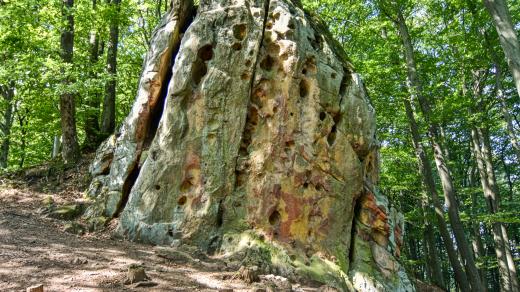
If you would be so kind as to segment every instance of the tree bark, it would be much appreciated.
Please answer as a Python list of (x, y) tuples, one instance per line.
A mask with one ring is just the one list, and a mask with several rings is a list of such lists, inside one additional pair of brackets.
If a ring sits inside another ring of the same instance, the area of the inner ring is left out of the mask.
[(500, 108), (507, 127), (507, 132), (511, 142), (512, 147), (515, 153), (517, 159), (517, 163), (520, 163), (520, 143), (518, 140), (517, 134), (513, 126), (512, 118), (509, 112), (508, 108), (503, 91), (501, 79), (501, 67), (497, 61), (495, 64), (495, 84), (497, 96), (500, 102)]
[(429, 209), (429, 205), (425, 197), (422, 201), (422, 207), (424, 215), (424, 223), (425, 225), (423, 237), (426, 244), (426, 248), (428, 257), (428, 261), (426, 265), (429, 269), (430, 278), (431, 282), (442, 288), (446, 288), (444, 281), (440, 264), (439, 259), (435, 245), (434, 235), (435, 235), (433, 227), (429, 221), (428, 217)]
[(115, 103), (116, 99), (117, 68), (117, 56), (119, 37), (119, 22), (120, 0), (112, 0), (110, 3), (115, 14), (110, 21), (110, 28), (107, 52), (107, 72), (109, 76), (109, 79), (106, 84), (103, 106), (102, 121), (101, 130), (104, 136), (107, 136), (113, 133), (115, 129), (115, 113), (116, 107)]
[[(100, 97), (96, 86), (94, 89), (90, 90), (86, 103), (87, 107), (85, 121), (85, 136), (84, 147), (89, 150), (93, 150), (96, 149), (101, 139), (99, 135), (100, 127), (99, 128)], [(97, 78), (96, 68), (99, 58), (99, 50), (100, 44), (98, 32), (95, 28), (94, 30), (90, 32), (89, 49), (89, 62), (91, 70), (90, 75), (91, 80)], [(92, 0), (92, 8), (94, 14), (97, 9), (97, 0)]]
[(27, 129), (29, 110), (25, 109), (22, 114), (22, 111), (19, 111), (17, 115), (20, 132), (20, 148), (21, 152), (19, 160), (19, 167), (22, 168), (25, 162), (26, 154), (27, 141), (26, 137), (27, 133)]
[[(63, 139), (62, 156), (65, 163), (68, 164), (76, 162), (80, 156), (76, 127), (75, 112), (75, 95), (68, 87), (72, 82), (68, 71), (63, 81), (66, 90), (61, 94), (60, 101), (61, 126)], [(74, 0), (63, 0), (62, 15), (65, 21), (65, 25), (61, 34), (61, 53), (62, 61), (66, 64), (73, 64), (74, 25), (74, 18), (73, 14)]]
[(5, 109), (3, 113), (3, 119), (0, 123), (0, 130), (2, 135), (1, 139), (0, 152), (0, 168), (7, 168), (8, 164), (8, 160), (10, 145), (10, 137), (13, 120), (13, 112), (14, 86), (14, 82), (9, 82), (8, 85), (0, 85), (0, 94), (5, 104)]
[(450, 174), (448, 166), (445, 159), (445, 152), (439, 141), (439, 128), (436, 122), (429, 119), (432, 112), (429, 102), (424, 96), (422, 92), (422, 86), (418, 77), (413, 48), (407, 25), (401, 11), (398, 9), (395, 21), (398, 28), (402, 43), (403, 43), (408, 75), (408, 85), (411, 96), (417, 98), (422, 112), (428, 124), (429, 128), (428, 132), (432, 149), (434, 154), (434, 158), (444, 192), (445, 202), (448, 209), (448, 215), (461, 257), (465, 265), (467, 275), (473, 291), (485, 291), (485, 287), (483, 287), (480, 278), (473, 256), (471, 249), (465, 234), (463, 225), (460, 219), (456, 197), (454, 184)]
[(513, 77), (519, 97), (520, 95), (520, 46), (507, 5), (506, 0), (482, 0), (492, 18), (503, 50), (511, 73)]

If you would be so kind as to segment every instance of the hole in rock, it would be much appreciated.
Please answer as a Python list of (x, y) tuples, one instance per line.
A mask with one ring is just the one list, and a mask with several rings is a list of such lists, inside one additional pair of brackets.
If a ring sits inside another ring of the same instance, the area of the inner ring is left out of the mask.
[(274, 210), (269, 217), (269, 223), (272, 225), (277, 225), (280, 221), (280, 217), (281, 219), (280, 213), (276, 210)]
[(245, 66), (250, 67), (252, 65), (251, 60), (247, 60), (245, 63)]
[(217, 213), (216, 222), (217, 227), (221, 227), (223, 223), (224, 209), (222, 202), (223, 201), (220, 201), (218, 207)]
[(322, 111), (321, 113), (320, 111), (319, 118), (322, 122), (326, 117), (326, 113)]
[(351, 72), (344, 68), (344, 75), (343, 75), (340, 87), (339, 95), (342, 96), (344, 96), (346, 92), (346, 90), (350, 82), (351, 78)]
[(317, 191), (321, 191), (322, 190), (322, 186), (318, 184), (318, 185), (315, 186), (315, 188)]
[(309, 86), (307, 81), (306, 80), (302, 80), (300, 83), (299, 89), (300, 93), (300, 97), (302, 97), (303, 98), (308, 96), (309, 92)]
[(173, 229), (170, 227), (169, 226), (167, 233), (170, 237), (173, 237)]
[(306, 75), (307, 74), (307, 70), (305, 67), (302, 71), (302, 74)]
[(245, 72), (241, 74), (241, 80), (249, 80), (250, 78), (250, 74), (247, 72)]
[(327, 141), (330, 147), (331, 146), (334, 144), (336, 138), (336, 134), (337, 128), (336, 130), (336, 125), (333, 125), (330, 133), (329, 133), (327, 137)]
[(185, 192), (189, 190), (193, 185), (189, 179), (185, 179), (182, 183), (180, 187), (181, 192)]
[(275, 62), (275, 60), (269, 55), (268, 55), (261, 61), (260, 66), (263, 70), (270, 71), (271, 71)]
[(242, 45), (239, 43), (235, 43), (232, 45), (232, 49), (235, 49), (233, 50), (238, 51), (242, 49)]
[(155, 185), (155, 189), (158, 190), (162, 189), (161, 188), (160, 185)]
[(178, 205), (182, 206), (185, 205), (186, 201), (187, 201), (187, 197), (184, 195), (180, 197), (179, 197), (177, 201)]
[(192, 78), (195, 84), (198, 85), (207, 72), (207, 67), (205, 63), (199, 59), (193, 64), (192, 73)]
[(292, 112), (291, 111), (290, 116), (293, 116), (295, 114)]
[(332, 79), (335, 79), (337, 75), (335, 74), (337, 73), (332, 73), (331, 76)]
[(289, 19), (288, 26), (286, 26), (290, 29), (295, 29), (295, 24), (293, 19), (291, 19), (290, 21)]
[(246, 34), (246, 25), (244, 24), (233, 25), (233, 34), (235, 38), (239, 40), (243, 40), (245, 38)]
[(212, 45), (208, 44), (209, 45), (205, 45), (198, 50), (198, 56), (201, 60), (206, 61), (208, 61), (212, 59), (213, 57), (213, 49)]
[(303, 184), (303, 188), (308, 188), (309, 184), (310, 183), (306, 182)]

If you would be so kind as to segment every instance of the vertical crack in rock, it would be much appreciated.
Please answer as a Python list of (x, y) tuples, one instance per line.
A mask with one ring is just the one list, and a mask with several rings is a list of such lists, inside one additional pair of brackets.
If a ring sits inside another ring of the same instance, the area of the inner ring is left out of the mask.
[[(244, 173), (249, 166), (246, 162), (242, 163), (241, 159), (247, 159), (249, 155), (248, 148), (252, 141), (251, 137), (255, 127), (258, 122), (258, 112), (256, 106), (253, 102), (255, 80), (257, 72), (256, 71), (260, 56), (258, 52), (252, 66), (253, 70), (252, 74), (250, 74), (250, 81), (249, 99), (246, 113), (244, 126), (242, 132), (240, 143), (239, 150), (236, 156), (235, 165), (235, 183), (233, 191), (242, 186), (245, 181), (246, 174)], [(264, 7), (264, 15), (259, 46), (259, 51), (261, 50), (264, 44), (264, 39), (270, 4), (270, 0), (265, 0)], [(235, 38), (237, 33), (234, 29)], [(249, 59), (248, 62), (252, 62)]]
[[(164, 107), (168, 93), (169, 84), (172, 76), (172, 71), (184, 32), (186, 31), (196, 14), (196, 9), (190, 3), (190, 1), (183, 1), (189, 4), (182, 4), (178, 11), (172, 11), (173, 17), (177, 17), (179, 21), (178, 30), (174, 36), (177, 40), (171, 39), (166, 51), (160, 59), (158, 74), (158, 78), (154, 80), (155, 84), (151, 84), (151, 87), (155, 86), (159, 88), (155, 92), (150, 90), (147, 107), (140, 113), (137, 123), (136, 144), (137, 142), (136, 159), (130, 167), (131, 171), (124, 181), (121, 191), (121, 200), (117, 208), (115, 215), (117, 217), (125, 207), (130, 193), (139, 175), (142, 162), (141, 158), (143, 151), (147, 151), (155, 136), (161, 119), (163, 114)], [(175, 5), (172, 9), (176, 9)]]
[[(95, 204), (86, 211), (86, 218), (94, 219), (100, 216), (113, 217), (118, 215), (125, 206), (128, 195), (139, 173), (141, 163), (146, 157), (146, 151), (155, 134), (158, 122), (162, 118), (161, 114), (171, 73), (171, 66), (176, 56), (183, 32), (189, 25), (195, 12), (192, 0), (174, 0), (172, 4), (172, 10), (164, 16), (161, 22), (152, 35), (150, 47), (144, 62), (143, 70), (140, 78), (136, 101), (118, 133), (107, 139), (96, 154), (92, 169), (97, 172), (92, 173), (95, 177), (89, 190), (89, 195), (95, 198)], [(98, 171), (96, 165), (103, 165), (103, 172)], [(107, 166), (105, 162), (109, 156), (113, 157)]]

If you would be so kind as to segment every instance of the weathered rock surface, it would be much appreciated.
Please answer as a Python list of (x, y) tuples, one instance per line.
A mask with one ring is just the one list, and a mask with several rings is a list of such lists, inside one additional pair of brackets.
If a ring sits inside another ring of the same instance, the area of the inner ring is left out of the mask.
[(343, 291), (414, 291), (413, 287), (398, 262), (403, 230), (403, 219), (377, 191), (378, 171), (378, 144), (375, 134), (375, 116), (360, 78), (354, 71), (340, 47), (332, 40), (324, 26), (304, 12), (295, 0), (201, 0), (194, 19), (190, 1), (175, 0), (171, 14), (167, 15), (154, 35), (146, 61), (134, 107), (117, 135), (100, 148), (92, 172), (95, 177), (88, 194), (97, 201), (86, 213), (90, 218), (120, 216), (119, 231), (130, 239), (161, 245), (189, 244), (237, 262), (246, 267), (257, 266), (260, 273), (275, 273), (291, 279), (308, 278), (322, 282)]

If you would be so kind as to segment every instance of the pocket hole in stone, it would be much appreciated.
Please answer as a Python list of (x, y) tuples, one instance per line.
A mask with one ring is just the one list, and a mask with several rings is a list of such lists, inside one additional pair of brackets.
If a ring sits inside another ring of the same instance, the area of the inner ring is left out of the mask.
[(260, 66), (263, 69), (267, 71), (271, 71), (275, 62), (275, 61), (272, 57), (268, 55), (261, 61)]
[(320, 111), (319, 118), (322, 122), (326, 117), (326, 113), (322, 111), (321, 113)]
[(309, 93), (309, 86), (306, 80), (302, 80), (300, 83), (300, 97), (307, 97)]
[(245, 38), (246, 34), (246, 25), (244, 24), (233, 25), (233, 34), (235, 38), (239, 40), (243, 40)]
[(208, 44), (209, 45), (205, 45), (199, 49), (198, 53), (198, 57), (204, 61), (208, 61), (212, 59), (213, 57), (213, 49), (212, 45)]
[(242, 49), (242, 45), (239, 43), (235, 43), (232, 45), (232, 49), (235, 49), (233, 50), (238, 51)]
[(182, 206), (186, 203), (187, 199), (187, 197), (183, 195), (184, 196), (179, 197), (179, 199), (177, 201), (178, 205)]
[(269, 217), (269, 223), (272, 225), (277, 225), (280, 221), (280, 213), (276, 210), (274, 210)]

